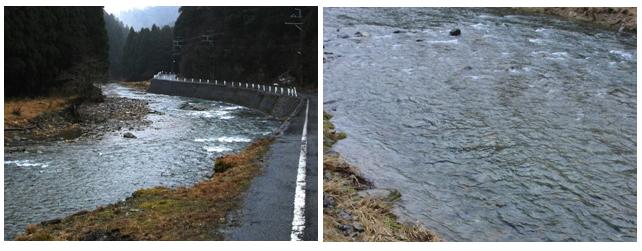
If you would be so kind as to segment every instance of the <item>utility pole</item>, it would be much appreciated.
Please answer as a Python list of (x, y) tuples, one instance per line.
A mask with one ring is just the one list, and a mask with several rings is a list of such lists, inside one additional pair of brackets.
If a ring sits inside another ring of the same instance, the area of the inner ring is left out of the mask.
[(182, 37), (177, 37), (173, 40), (172, 53), (171, 71), (178, 74), (179, 68), (176, 62), (180, 60), (182, 46), (184, 41)]
[(299, 78), (299, 86), (303, 87), (303, 68), (302, 64), (303, 60), (302, 61), (303, 54), (302, 49), (303, 51), (303, 41), (304, 37), (303, 20), (302, 12), (301, 8), (294, 8), (294, 12), (289, 16), (290, 21), (284, 23), (287, 25), (292, 25), (299, 30), (299, 41), (297, 53), (297, 67)]

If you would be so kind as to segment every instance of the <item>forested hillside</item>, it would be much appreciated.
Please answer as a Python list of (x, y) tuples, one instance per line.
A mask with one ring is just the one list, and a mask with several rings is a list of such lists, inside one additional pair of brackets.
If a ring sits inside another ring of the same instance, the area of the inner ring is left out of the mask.
[(167, 71), (171, 70), (171, 55), (173, 32), (173, 28), (166, 26), (160, 28), (154, 24), (151, 29), (143, 28), (139, 32), (135, 32), (133, 28), (130, 28), (122, 53), (122, 60), (123, 76), (124, 80), (133, 81), (137, 81), (150, 79), (155, 74), (159, 71)]
[(123, 24), (118, 18), (111, 14), (105, 12), (104, 15), (105, 23), (107, 31), (109, 43), (109, 75), (110, 79), (117, 80), (123, 78), (123, 68), (122, 66), (123, 50), (129, 31), (128, 27)]
[[(302, 7), (300, 16), (294, 7), (181, 7), (175, 29), (169, 26), (152, 25), (139, 31), (127, 26), (112, 14), (105, 13), (101, 7), (5, 7), (5, 64), (5, 90), (8, 96), (33, 96), (50, 94), (54, 92), (61, 94), (97, 94), (93, 84), (105, 82), (108, 78), (114, 80), (137, 81), (149, 79), (158, 71), (177, 71), (183, 76), (253, 82), (286, 82), (293, 84), (315, 86), (317, 78), (317, 7)], [(300, 23), (300, 29), (285, 22)]]
[(6, 97), (21, 96), (33, 96), (53, 93), (73, 93), (88, 96), (96, 93), (93, 83), (105, 81), (108, 67), (108, 44), (102, 7), (5, 7), (5, 93)]
[[(295, 79), (290, 83), (297, 84), (302, 83), (307, 86), (316, 86), (317, 78), (317, 7), (301, 7), (301, 18), (291, 18), (297, 13), (294, 7), (180, 7), (180, 15), (175, 24), (175, 37), (181, 45), (175, 48), (179, 53), (179, 71), (181, 75), (199, 78), (222, 79), (237, 81), (260, 82), (271, 82), (280, 79)], [(288, 22), (300, 22), (301, 32), (296, 26), (284, 24)]]
[(173, 36), (173, 28), (169, 26), (160, 27), (156, 25), (151, 25), (151, 28), (144, 28), (137, 32), (133, 27), (128, 27), (114, 15), (105, 13), (105, 19), (110, 45), (109, 49), (110, 73), (110, 78), (114, 80), (137, 81), (150, 79), (156, 73), (161, 70), (166, 71), (171, 70), (171, 48)]

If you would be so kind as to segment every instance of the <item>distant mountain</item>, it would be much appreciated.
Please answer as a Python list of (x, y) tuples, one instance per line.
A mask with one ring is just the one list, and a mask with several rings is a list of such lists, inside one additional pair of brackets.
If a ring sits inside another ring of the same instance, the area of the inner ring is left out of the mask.
[(132, 27), (137, 31), (143, 28), (150, 28), (154, 24), (160, 27), (167, 25), (173, 26), (179, 14), (178, 9), (180, 8), (177, 6), (159, 6), (157, 7), (150, 7), (142, 9), (134, 9), (118, 13), (115, 15), (126, 25)]

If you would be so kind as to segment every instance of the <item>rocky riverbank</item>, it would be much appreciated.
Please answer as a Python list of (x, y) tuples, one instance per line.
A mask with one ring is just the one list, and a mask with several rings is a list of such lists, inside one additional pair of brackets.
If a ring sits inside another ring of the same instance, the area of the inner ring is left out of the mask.
[(606, 7), (584, 7), (580, 8), (576, 7), (538, 7), (536, 8), (516, 8), (517, 10), (528, 13), (537, 13), (554, 15), (576, 20), (591, 22), (608, 27), (615, 30), (637, 33), (637, 9), (634, 7), (624, 7), (620, 8)]
[[(72, 140), (80, 136), (95, 137), (100, 137), (106, 132), (122, 130), (135, 130), (150, 123), (144, 118), (150, 111), (146, 101), (133, 99), (108, 97), (102, 102), (83, 102), (74, 98), (70, 98), (59, 101), (47, 107), (56, 106), (52, 109), (36, 106), (34, 104), (43, 102), (46, 98), (23, 100), (18, 104), (12, 103), (14, 101), (5, 102), (5, 109), (19, 109), (17, 107), (24, 107), (25, 111), (15, 112), (10, 116), (5, 113), (5, 149), (10, 152), (22, 149), (26, 146), (45, 141)], [(31, 111), (27, 111), (28, 107), (33, 107)]]
[(376, 188), (366, 179), (359, 174), (358, 168), (344, 161), (339, 154), (331, 150), (333, 144), (347, 136), (343, 133), (337, 132), (330, 120), (332, 116), (324, 112), (324, 121), (323, 192), (323, 209), (324, 241), (439, 241), (439, 236), (419, 225), (408, 223), (402, 223), (393, 212), (394, 203), (402, 197), (397, 190)]

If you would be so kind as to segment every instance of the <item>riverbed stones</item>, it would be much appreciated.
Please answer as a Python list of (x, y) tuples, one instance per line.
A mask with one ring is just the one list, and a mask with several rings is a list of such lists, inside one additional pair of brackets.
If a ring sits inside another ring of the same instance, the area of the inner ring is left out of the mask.
[(108, 230), (97, 230), (85, 232), (84, 235), (81, 240), (86, 241), (123, 241), (134, 240), (131, 236), (126, 234), (122, 234), (119, 229), (112, 229)]
[(323, 207), (327, 209), (331, 209), (335, 208), (336, 204), (334, 197), (329, 196), (325, 194), (323, 196)]
[(338, 214), (338, 218), (347, 221), (352, 221), (353, 219), (353, 217), (351, 213), (345, 210), (341, 210)]
[(453, 29), (448, 33), (452, 36), (460, 36), (461, 34), (461, 30), (458, 28), (454, 28), (456, 29)]
[(365, 228), (364, 227), (361, 223), (357, 222), (356, 222), (352, 225), (354, 229), (358, 232), (364, 232)]
[(342, 224), (338, 227), (341, 232), (346, 236), (354, 237), (358, 235), (358, 231), (355, 229), (353, 225), (347, 224)]
[(50, 220), (42, 221), (41, 224), (46, 226), (47, 225), (51, 225), (60, 223), (62, 220), (59, 218)]
[(123, 136), (125, 138), (137, 138), (134, 134), (130, 132), (126, 132)]
[(185, 110), (204, 111), (209, 109), (210, 108), (206, 105), (208, 104), (198, 103), (194, 103), (186, 102), (182, 104), (181, 105), (179, 108)]

